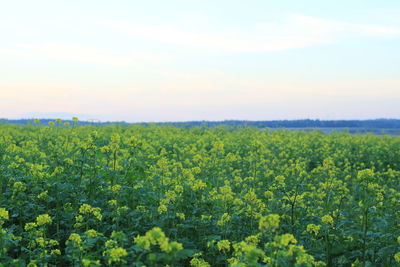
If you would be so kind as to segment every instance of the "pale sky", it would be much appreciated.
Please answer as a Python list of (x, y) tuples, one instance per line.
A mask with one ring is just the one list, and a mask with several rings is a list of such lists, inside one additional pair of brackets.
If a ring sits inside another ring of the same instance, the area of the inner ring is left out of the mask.
[(35, 0), (0, 0), (0, 118), (63, 117), (77, 116), (81, 119), (95, 119), (105, 121), (171, 121), (239, 119), (250, 120), (292, 119), (347, 119), (400, 118), (400, 0), (281, 0), (196, 0), (114, 0)]

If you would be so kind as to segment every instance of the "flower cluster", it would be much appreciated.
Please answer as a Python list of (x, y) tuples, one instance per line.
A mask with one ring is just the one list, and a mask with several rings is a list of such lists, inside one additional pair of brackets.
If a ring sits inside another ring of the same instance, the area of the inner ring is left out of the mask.
[(88, 204), (82, 204), (79, 209), (79, 212), (82, 214), (92, 214), (98, 221), (102, 220), (101, 209), (97, 207), (96, 209)]
[(270, 231), (272, 231), (278, 228), (279, 226), (280, 216), (276, 214), (270, 214), (266, 216), (264, 216), (262, 217), (259, 222), (259, 230), (266, 231), (272, 230)]
[(144, 250), (149, 250), (151, 245), (158, 245), (161, 251), (168, 253), (173, 253), (183, 249), (183, 248), (182, 244), (175, 241), (170, 242), (168, 237), (167, 238), (162, 230), (158, 227), (154, 227), (154, 228), (150, 230), (143, 236), (139, 236), (135, 237), (134, 241), (138, 247)]

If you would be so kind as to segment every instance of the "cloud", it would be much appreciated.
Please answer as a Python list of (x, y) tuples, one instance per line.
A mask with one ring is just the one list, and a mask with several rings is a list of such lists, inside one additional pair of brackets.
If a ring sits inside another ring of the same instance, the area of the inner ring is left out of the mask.
[(107, 27), (126, 34), (133, 37), (141, 38), (179, 46), (199, 49), (218, 50), (233, 52), (268, 52), (299, 48), (322, 44), (333, 43), (344, 39), (355, 38), (391, 38), (400, 36), (400, 28), (375, 25), (350, 23), (333, 20), (324, 19), (308, 16), (290, 15), (279, 21), (269, 22), (255, 25), (251, 28), (238, 30), (215, 32), (211, 29), (202, 30), (198, 29), (194, 29), (189, 31), (181, 28), (163, 25), (148, 25), (123, 22), (106, 22)]
[(74, 44), (47, 43), (43, 44), (18, 44), (15, 48), (9, 49), (0, 48), (0, 54), (3, 54), (15, 56), (36, 58), (60, 60), (84, 63), (91, 63), (116, 67), (127, 67), (141, 64), (143, 61), (159, 62), (167, 60), (167, 57), (158, 55), (139, 53), (124, 53), (116, 51), (110, 51), (91, 46)]

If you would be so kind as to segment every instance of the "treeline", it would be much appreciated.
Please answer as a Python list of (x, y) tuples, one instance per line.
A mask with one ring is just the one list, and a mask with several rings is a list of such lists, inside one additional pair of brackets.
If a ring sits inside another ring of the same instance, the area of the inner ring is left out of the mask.
[[(320, 120), (305, 119), (301, 120), (282, 120), (260, 121), (233, 120), (215, 121), (198, 121), (176, 122), (135, 123), (119, 122), (101, 122), (79, 121), (79, 125), (104, 125), (115, 124), (128, 125), (132, 124), (147, 125), (168, 125), (178, 127), (190, 128), (195, 127), (212, 127), (222, 125), (238, 127), (243, 127), (247, 126), (259, 128), (352, 128), (375, 129), (400, 129), (400, 119), (384, 119), (362, 120)], [(0, 119), (0, 124), (18, 124), (22, 125), (35, 124), (34, 119), (22, 119), (16, 120)], [(50, 121), (54, 121), (54, 119), (41, 119), (39, 122), (40, 125), (47, 125)], [(73, 123), (73, 121), (66, 120), (65, 122)]]
[(317, 120), (305, 119), (303, 120), (283, 120), (261, 121), (232, 120), (218, 121), (199, 121), (175, 122), (155, 123), (159, 125), (170, 125), (178, 127), (187, 127), (189, 128), (197, 126), (203, 126), (210, 127), (222, 125), (233, 126), (249, 126), (259, 128), (366, 128), (371, 129), (375, 128), (382, 129), (400, 129), (400, 119), (386, 119), (364, 120)]
[[(38, 119), (40, 120), (32, 119), (18, 119), (14, 120), (6, 119), (0, 119), (0, 124), (6, 124), (27, 125), (48, 125), (50, 121), (51, 122), (55, 122), (56, 118), (53, 118), (49, 119)], [(128, 123), (122, 122), (101, 122), (95, 121), (97, 122), (87, 121), (78, 121), (80, 122), (74, 124), (85, 125), (101, 125), (120, 124), (124, 124), (128, 125)], [(73, 125), (75, 121), (71, 120), (62, 120), (62, 124), (63, 126), (66, 122), (68, 125)]]

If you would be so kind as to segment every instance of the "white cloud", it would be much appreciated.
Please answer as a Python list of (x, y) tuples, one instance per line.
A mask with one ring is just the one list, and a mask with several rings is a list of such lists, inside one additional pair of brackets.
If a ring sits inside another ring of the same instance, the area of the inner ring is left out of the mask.
[(264, 52), (285, 50), (335, 42), (345, 39), (352, 38), (379, 37), (400, 37), (400, 28), (366, 24), (359, 24), (323, 19), (315, 17), (294, 15), (290, 15), (279, 21), (275, 22), (259, 24), (247, 30), (236, 30), (228, 32), (210, 33), (213, 29), (204, 30), (194, 29), (190, 31), (175, 27), (163, 25), (149, 26), (151, 25), (136, 24), (124, 22), (108, 22), (106, 25), (110, 28), (127, 34), (134, 37), (147, 39), (169, 44), (194, 48), (229, 51), (236, 52)]
[[(108, 22), (104, 25), (111, 30), (122, 32), (128, 36), (144, 40), (164, 43), (176, 46), (208, 51), (245, 52), (266, 52), (279, 51), (332, 43), (354, 38), (393, 38), (400, 37), (400, 28), (375, 25), (350, 23), (307, 16), (289, 15), (280, 20), (257, 24), (247, 29), (228, 29), (219, 31), (204, 25), (201, 30), (198, 23), (183, 26), (153, 25), (148, 25), (123, 22)], [(0, 54), (39, 59), (50, 59), (121, 67), (138, 66), (144, 62), (159, 63), (170, 59), (166, 54), (140, 53), (136, 51), (119, 51), (115, 49), (104, 49), (94, 46), (76, 44), (54, 43), (26, 43), (17, 45), (11, 48), (0, 48)], [(123, 42), (124, 36), (119, 40)]]

